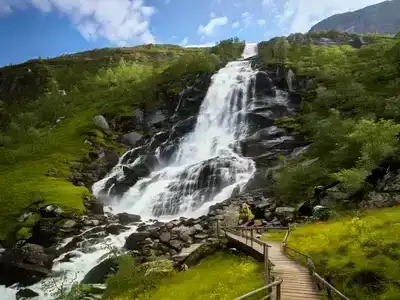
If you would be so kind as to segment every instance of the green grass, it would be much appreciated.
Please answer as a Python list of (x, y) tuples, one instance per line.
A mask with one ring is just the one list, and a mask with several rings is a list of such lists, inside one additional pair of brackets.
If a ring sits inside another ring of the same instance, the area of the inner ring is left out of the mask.
[(285, 236), (287, 231), (285, 230), (269, 230), (268, 232), (264, 233), (261, 239), (265, 241), (269, 241), (282, 242)]
[(191, 268), (185, 272), (180, 272), (164, 278), (155, 284), (153, 289), (148, 290), (138, 295), (134, 295), (132, 285), (129, 285), (129, 280), (126, 287), (120, 287), (120, 293), (111, 297), (106, 297), (106, 299), (120, 300), (147, 299), (157, 300), (166, 299), (194, 300), (199, 299), (233, 299), (247, 293), (264, 285), (264, 276), (262, 266), (251, 258), (242, 256), (236, 256), (225, 252), (221, 252), (203, 260), (199, 265)]
[(317, 268), (317, 272), (326, 278), (331, 277), (333, 285), (351, 299), (377, 299), (394, 300), (399, 299), (400, 291), (400, 206), (362, 213), (357, 213), (351, 216), (326, 222), (321, 222), (297, 227), (292, 233), (288, 241), (289, 246), (311, 256)]

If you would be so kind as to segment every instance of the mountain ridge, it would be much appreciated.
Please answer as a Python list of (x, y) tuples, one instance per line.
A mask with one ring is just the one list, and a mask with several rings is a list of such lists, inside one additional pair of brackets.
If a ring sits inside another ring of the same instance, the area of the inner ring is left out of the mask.
[(323, 20), (311, 27), (310, 32), (325, 30), (334, 30), (361, 33), (373, 33), (396, 34), (400, 29), (400, 0), (392, 0), (390, 1), (386, 1), (360, 9), (355, 11), (336, 14)]

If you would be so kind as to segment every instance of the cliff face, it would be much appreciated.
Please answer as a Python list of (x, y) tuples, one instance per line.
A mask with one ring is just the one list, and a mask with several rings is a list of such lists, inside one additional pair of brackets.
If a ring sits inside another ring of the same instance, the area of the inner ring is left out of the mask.
[(375, 5), (372, 5), (356, 11), (339, 14), (334, 15), (318, 23), (312, 27), (310, 31), (333, 30), (361, 33), (375, 33), (396, 34), (400, 29), (400, 0), (394, 0), (390, 1), (386, 1)]

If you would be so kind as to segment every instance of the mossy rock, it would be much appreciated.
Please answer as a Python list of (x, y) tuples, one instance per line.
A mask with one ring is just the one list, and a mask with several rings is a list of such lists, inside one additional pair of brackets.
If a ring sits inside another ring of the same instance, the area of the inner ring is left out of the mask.
[(32, 234), (32, 230), (31, 228), (23, 227), (19, 229), (16, 234), (16, 240), (26, 240), (30, 238), (31, 238)]

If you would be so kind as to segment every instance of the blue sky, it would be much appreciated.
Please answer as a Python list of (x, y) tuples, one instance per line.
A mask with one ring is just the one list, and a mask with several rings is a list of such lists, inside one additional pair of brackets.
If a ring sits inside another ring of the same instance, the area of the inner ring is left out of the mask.
[(201, 45), (211, 45), (225, 38), (236, 36), (249, 42), (257, 42), (281, 35), (286, 35), (292, 32), (305, 32), (315, 23), (333, 14), (357, 9), (380, 2), (375, 0), (217, 0), (0, 0), (0, 66), (19, 63), (32, 58), (41, 57), (45, 58), (96, 48), (120, 46), (129, 46), (146, 43), (172, 43), (184, 46)]

